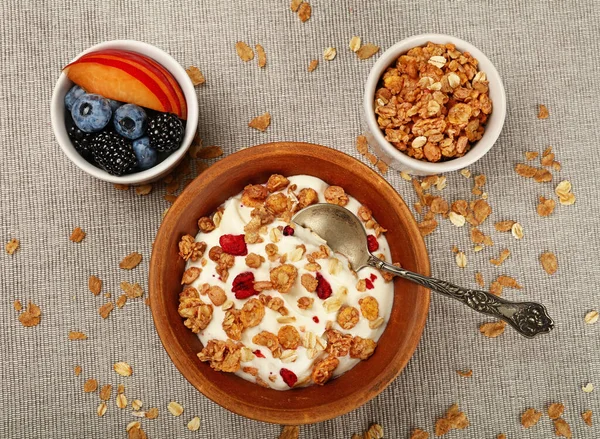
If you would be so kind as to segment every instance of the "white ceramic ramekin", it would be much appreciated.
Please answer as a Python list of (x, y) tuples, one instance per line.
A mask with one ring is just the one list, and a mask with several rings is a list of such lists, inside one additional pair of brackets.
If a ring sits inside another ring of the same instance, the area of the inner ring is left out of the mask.
[[(491, 62), (484, 54), (471, 44), (455, 37), (439, 34), (422, 34), (405, 39), (394, 45), (383, 53), (372, 68), (366, 82), (363, 104), (364, 110), (364, 121), (368, 142), (382, 160), (395, 169), (416, 175), (433, 175), (465, 168), (478, 160), (488, 152), (497, 140), (503, 127), (506, 114), (506, 98), (504, 89), (500, 76)], [(462, 157), (443, 162), (432, 163), (414, 159), (396, 149), (392, 144), (387, 141), (378, 125), (374, 108), (374, 98), (378, 83), (386, 68), (393, 64), (398, 57), (414, 47), (426, 45), (428, 41), (438, 44), (453, 43), (460, 52), (467, 51), (479, 61), (479, 70), (486, 73), (489, 83), (489, 92), (493, 106), (493, 110), (487, 122), (483, 137)]]
[(89, 52), (107, 49), (118, 49), (136, 52), (154, 59), (172, 74), (180, 86), (184, 94), (187, 106), (187, 118), (184, 137), (181, 146), (163, 161), (150, 169), (143, 171), (121, 176), (114, 176), (86, 161), (75, 149), (68, 136), (65, 121), (65, 110), (64, 97), (73, 84), (62, 72), (54, 88), (50, 110), (52, 127), (57, 140), (64, 153), (78, 167), (95, 178), (114, 183), (138, 185), (155, 181), (168, 174), (184, 157), (191, 144), (197, 129), (198, 119), (198, 102), (194, 87), (184, 68), (167, 53), (149, 44), (132, 40), (115, 40), (98, 44), (77, 55), (71, 62)]

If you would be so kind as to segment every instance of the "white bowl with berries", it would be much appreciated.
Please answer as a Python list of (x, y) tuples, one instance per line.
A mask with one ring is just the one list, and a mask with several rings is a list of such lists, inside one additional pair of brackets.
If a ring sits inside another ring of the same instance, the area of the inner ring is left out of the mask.
[(149, 44), (131, 40), (116, 40), (98, 44), (84, 51), (64, 67), (54, 89), (51, 105), (51, 120), (56, 139), (67, 157), (82, 170), (96, 178), (113, 183), (138, 185), (155, 181), (168, 174), (184, 157), (194, 138), (198, 122), (198, 104), (195, 89), (185, 70), (169, 54)]

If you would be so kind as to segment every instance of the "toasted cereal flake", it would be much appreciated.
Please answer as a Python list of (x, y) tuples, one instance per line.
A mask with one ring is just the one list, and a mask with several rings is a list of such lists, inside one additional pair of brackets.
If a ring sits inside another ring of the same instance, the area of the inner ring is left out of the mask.
[[(417, 428), (412, 431), (409, 439), (429, 439), (429, 433), (423, 430)], [(357, 439), (362, 439), (359, 435)], [(354, 435), (353, 438), (354, 439)]]
[(483, 335), (489, 338), (496, 338), (504, 332), (506, 325), (505, 321), (499, 321), (495, 322), (490, 322), (480, 325), (479, 330)]
[(85, 391), (83, 392), (89, 393), (93, 392), (97, 390), (98, 384), (97, 380), (93, 379), (89, 379), (85, 381), (83, 390)]
[(357, 150), (361, 155), (365, 155), (368, 151), (368, 144), (366, 136), (362, 135), (358, 135), (356, 141), (356, 146)]
[(223, 155), (223, 151), (221, 147), (219, 146), (208, 146), (201, 148), (197, 153), (197, 158), (200, 159), (210, 159), (217, 158)]
[(126, 431), (128, 432), (133, 429), (139, 429), (141, 424), (140, 423), (139, 421), (131, 421), (126, 427)]
[(523, 229), (520, 223), (516, 222), (511, 228), (511, 232), (514, 238), (519, 240), (523, 238)]
[(471, 171), (468, 169), (462, 169), (461, 171), (460, 169), (460, 173), (463, 177), (467, 178), (470, 178), (471, 176)]
[(106, 414), (107, 406), (105, 402), (101, 402), (97, 408), (97, 415), (100, 417), (104, 416), (105, 412)]
[(497, 296), (501, 296), (503, 287), (499, 282), (495, 281), (493, 281), (490, 286), (490, 293), (495, 295)]
[(25, 311), (19, 315), (18, 319), (24, 327), (31, 327), (36, 326), (40, 323), (41, 319), (41, 311), (39, 307), (35, 304), (31, 302), (29, 302)]
[(179, 189), (180, 183), (178, 180), (173, 180), (171, 183), (167, 184), (166, 189), (167, 194), (174, 194)]
[(349, 47), (353, 52), (357, 52), (361, 46), (361, 38), (358, 36), (353, 36), (350, 41), (349, 43)]
[(597, 310), (594, 310), (590, 311), (585, 315), (584, 320), (586, 324), (594, 324), (598, 322), (599, 318), (599, 313)]
[(265, 112), (265, 113), (261, 115), (256, 117), (249, 122), (248, 125), (250, 127), (260, 131), (265, 132), (268, 127), (270, 126), (271, 120), (271, 116), (269, 112)]
[(254, 53), (250, 47), (244, 42), (240, 41), (239, 41), (235, 44), (235, 48), (237, 53), (239, 57), (242, 61), (247, 62), (253, 59), (254, 57)]
[(305, 22), (310, 19), (312, 11), (310, 4), (308, 2), (305, 2), (301, 3), (297, 11), (298, 16), (301, 21)]
[(72, 242), (78, 243), (82, 241), (85, 238), (86, 234), (80, 227), (76, 227), (72, 232), (69, 238)]
[(575, 195), (573, 193), (569, 193), (566, 197), (562, 198), (559, 199), (561, 205), (571, 205), (575, 203), (576, 199)]
[(453, 404), (446, 412), (443, 418), (436, 419), (435, 430), (435, 435), (440, 436), (444, 435), (453, 429), (466, 429), (469, 425), (469, 421), (465, 413), (460, 411), (457, 404)]
[(142, 196), (150, 194), (153, 188), (153, 184), (143, 184), (145, 185), (140, 185), (135, 187), (135, 191), (137, 195)]
[(463, 227), (465, 224), (465, 218), (463, 215), (455, 213), (456, 212), (452, 211), (448, 214), (449, 219), (452, 223), (454, 225), (457, 227)]
[(197, 66), (191, 66), (186, 69), (186, 72), (190, 78), (194, 86), (204, 84), (206, 81), (204, 76)]
[(12, 238), (9, 242), (6, 243), (5, 248), (6, 253), (10, 255), (14, 254), (17, 249), (18, 249), (20, 245), (20, 241), (16, 238)]
[(588, 383), (584, 386), (582, 386), (582, 391), (585, 393), (589, 393), (593, 392), (594, 388), (594, 386), (592, 383)]
[(100, 294), (102, 286), (102, 281), (97, 277), (93, 275), (89, 277), (88, 282), (88, 287), (91, 293), (92, 292), (96, 296)]
[(401, 178), (407, 181), (411, 181), (412, 179), (412, 177), (407, 173), (403, 171), (401, 171), (400, 174)]
[(533, 152), (527, 151), (529, 152), (525, 152), (525, 156), (527, 160), (533, 160), (539, 156), (539, 153), (537, 152)]
[(298, 439), (299, 437), (299, 427), (297, 426), (284, 426), (280, 434), (278, 439)]
[(140, 410), (143, 405), (142, 401), (138, 399), (136, 399), (132, 401), (131, 405), (134, 410)]
[(176, 417), (180, 416), (183, 412), (184, 410), (182, 406), (178, 403), (174, 401), (171, 401), (168, 405), (168, 410), (172, 415)]
[(366, 153), (365, 156), (369, 162), (373, 165), (376, 165), (379, 159), (374, 154), (370, 153)]
[(503, 275), (499, 276), (498, 275), (497, 282), (498, 282), (504, 287), (512, 288), (517, 289), (522, 289), (522, 286), (513, 278), (509, 276)]
[(556, 186), (555, 191), (556, 195), (560, 198), (567, 196), (567, 194), (571, 192), (572, 188), (571, 182), (567, 180), (563, 180)]
[(422, 236), (426, 236), (432, 233), (436, 228), (438, 224), (436, 220), (434, 219), (428, 219), (418, 223), (418, 227), (420, 232)]
[(572, 438), (572, 432), (569, 425), (564, 419), (560, 418), (552, 420), (554, 424), (555, 430), (555, 435), (558, 437)]
[(122, 294), (116, 301), (116, 304), (119, 309), (123, 307), (126, 304), (127, 300), (127, 296), (126, 294)]
[(146, 413), (146, 418), (149, 419), (155, 419), (159, 416), (159, 412), (158, 408), (150, 408)]
[(465, 253), (461, 251), (457, 253), (455, 258), (456, 260), (457, 265), (461, 268), (465, 268), (467, 264), (467, 259), (465, 254), (463, 254)]
[(13, 302), (13, 307), (15, 311), (20, 312), (22, 309), (23, 308), (21, 303), (18, 299)]
[(316, 59), (313, 59), (309, 64), (308, 68), (308, 72), (310, 72), (314, 71), (317, 67), (319, 63), (320, 62)]
[(68, 336), (69, 340), (86, 340), (87, 338), (87, 336), (83, 333), (82, 332), (70, 331)]
[(125, 256), (119, 264), (119, 267), (122, 269), (130, 270), (138, 266), (139, 264), (142, 260), (142, 256), (141, 254), (136, 252), (133, 252), (126, 256)]
[(79, 376), (81, 374), (82, 370), (81, 366), (77, 365), (75, 366), (74, 367), (74, 372), (75, 376)]
[(388, 170), (388, 165), (384, 162), (380, 160), (376, 163), (376, 166), (378, 170), (381, 174), (386, 174)]
[(593, 424), (592, 418), (592, 414), (593, 414), (591, 410), (584, 411), (586, 412), (581, 413), (581, 416), (586, 425), (587, 425), (591, 427)]
[(538, 169), (534, 167), (521, 163), (517, 163), (515, 166), (515, 170), (517, 174), (523, 177), (528, 178), (532, 178), (535, 176)]
[(539, 203), (536, 208), (536, 210), (539, 216), (543, 217), (547, 217), (548, 216), (554, 211), (556, 203), (553, 199), (546, 199), (545, 197), (541, 196), (539, 198)]
[(563, 403), (553, 403), (548, 407), (547, 412), (550, 419), (556, 419), (562, 416), (563, 413), (565, 408)]
[(132, 299), (135, 298), (141, 297), (143, 294), (143, 290), (139, 283), (131, 284), (129, 282), (123, 281), (121, 282), (120, 283), (120, 287), (124, 292), (127, 296), (127, 297)]
[(125, 184), (121, 184), (115, 183), (113, 185), (116, 190), (125, 191), (129, 190), (130, 186)]
[(368, 430), (365, 434), (365, 438), (368, 439), (380, 439), (384, 438), (384, 434), (382, 426), (376, 423), (370, 426)]
[(379, 52), (380, 48), (379, 46), (369, 43), (362, 45), (356, 52), (357, 55), (359, 59), (364, 60), (371, 58), (374, 55)]
[(546, 106), (542, 104), (539, 104), (538, 119), (547, 119), (549, 116), (549, 112)]
[(510, 250), (506, 249), (503, 249), (500, 253), (499, 257), (496, 259), (490, 259), (490, 261), (493, 265), (500, 266), (510, 255)]
[(187, 427), (190, 431), (197, 431), (200, 427), (200, 420), (198, 416), (195, 416), (188, 422)]
[(124, 377), (131, 376), (133, 371), (132, 370), (131, 366), (126, 362), (118, 362), (113, 365), (113, 367), (114, 371), (119, 375)]
[(540, 255), (539, 259), (542, 266), (545, 271), (550, 275), (554, 274), (558, 268), (558, 263), (557, 258), (555, 254), (551, 252), (545, 252)]
[(337, 52), (335, 48), (333, 47), (329, 47), (325, 49), (323, 53), (323, 56), (326, 61), (332, 61), (336, 56)]
[(535, 182), (539, 183), (548, 182), (552, 181), (552, 175), (548, 170), (544, 169), (537, 169), (533, 177)]
[(293, 12), (297, 12), (299, 8), (303, 1), (304, 0), (292, 0), (290, 6), (290, 8)]
[(265, 67), (267, 62), (266, 53), (262, 45), (256, 43), (255, 48), (257, 53), (258, 61), (258, 66), (259, 68), (263, 68)]
[(125, 389), (125, 388), (123, 384), (119, 384), (117, 388), (117, 393), (120, 394), (124, 393)]
[(480, 272), (476, 272), (475, 275), (475, 279), (478, 285), (479, 285), (482, 287), (486, 286), (485, 285), (484, 279), (482, 273)]
[(506, 220), (508, 221), (502, 221), (495, 223), (495, 229), (500, 232), (507, 232), (512, 230), (512, 226), (517, 222), (510, 220)]
[(471, 369), (469, 369), (465, 371), (457, 370), (456, 369), (457, 374), (461, 376), (462, 377), (472, 377), (473, 373), (473, 370)]
[(521, 423), (524, 428), (529, 428), (537, 424), (541, 417), (542, 413), (532, 408), (528, 408), (526, 411), (521, 414), (521, 420), (520, 418)]
[(119, 393), (116, 398), (116, 403), (117, 407), (123, 409), (127, 407), (127, 399), (124, 393)]
[(114, 307), (113, 303), (111, 302), (107, 302), (107, 303), (101, 306), (98, 311), (101, 317), (104, 319), (108, 318)]

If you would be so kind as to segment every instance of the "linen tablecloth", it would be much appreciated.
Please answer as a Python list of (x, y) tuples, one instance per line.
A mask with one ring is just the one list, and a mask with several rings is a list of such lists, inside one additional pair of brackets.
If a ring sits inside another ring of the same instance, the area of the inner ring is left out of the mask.
[[(456, 401), (471, 421), (468, 429), (450, 432), (448, 438), (494, 438), (502, 432), (509, 438), (554, 438), (554, 427), (547, 415), (527, 431), (520, 424), (520, 414), (530, 406), (544, 413), (549, 403), (565, 403), (564, 418), (577, 438), (599, 438), (599, 426), (586, 427), (579, 414), (587, 409), (600, 413), (599, 390), (581, 391), (587, 383), (600, 385), (599, 325), (584, 324), (584, 314), (600, 306), (598, 178), (600, 137), (598, 127), (600, 5), (594, 1), (489, 1), (483, 0), (311, 1), (312, 17), (303, 24), (285, 1), (71, 1), (6, 0), (1, 3), (0, 58), (0, 137), (3, 153), (0, 158), (1, 243), (17, 238), (22, 243), (14, 255), (0, 254), (1, 321), (0, 438), (126, 438), (125, 426), (137, 418), (115, 405), (116, 384), (125, 383), (127, 400), (140, 399), (146, 408), (159, 408), (159, 418), (140, 422), (150, 438), (277, 438), (281, 427), (244, 419), (223, 409), (196, 391), (171, 364), (154, 329), (150, 310), (142, 300), (132, 301), (103, 321), (96, 310), (107, 300), (87, 291), (88, 275), (98, 275), (115, 300), (121, 281), (139, 282), (146, 292), (151, 244), (167, 204), (164, 185), (158, 185), (145, 197), (89, 177), (67, 160), (54, 138), (48, 113), (51, 93), (62, 66), (88, 46), (110, 39), (137, 39), (167, 50), (183, 67), (195, 65), (205, 74), (206, 84), (196, 88), (200, 107), (199, 134), (205, 145), (220, 145), (227, 156), (242, 147), (278, 140), (306, 141), (325, 145), (364, 160), (355, 149), (355, 138), (361, 133), (360, 116), (364, 80), (378, 56), (361, 61), (347, 47), (354, 34), (385, 49), (403, 38), (426, 32), (447, 33), (472, 42), (491, 59), (503, 79), (509, 104), (505, 126), (494, 148), (468, 170), (487, 177), (485, 188), (493, 213), (480, 229), (493, 237), (495, 245), (475, 254), (467, 226), (459, 229), (446, 220), (426, 239), (433, 275), (476, 288), (474, 273), (482, 272), (487, 286), (501, 274), (515, 277), (523, 290), (504, 289), (504, 298), (544, 302), (557, 323), (553, 333), (528, 341), (508, 328), (498, 339), (485, 338), (477, 329), (486, 319), (456, 302), (434, 295), (422, 340), (406, 369), (381, 395), (359, 409), (331, 421), (301, 427), (300, 438), (349, 438), (375, 422), (383, 426), (386, 438), (408, 438), (413, 427), (433, 433), (435, 421)], [(550, 183), (539, 184), (515, 174), (514, 164), (525, 161), (524, 151), (543, 151), (550, 145), (563, 166)], [(577, 202), (569, 207), (558, 204), (552, 216), (543, 219), (535, 212), (539, 195), (556, 199), (554, 188), (560, 180), (571, 180)], [(447, 187), (440, 193), (446, 200), (469, 199), (473, 181), (456, 172), (447, 175)], [(268, 60), (265, 70), (239, 60), (234, 47), (237, 41), (264, 46)], [(97, 417), (98, 394), (83, 392), (83, 382), (90, 377), (115, 386), (104, 417)], [(40, 326), (23, 328), (12, 304), (16, 300), (38, 303), (43, 313)], [(391, 169), (384, 176), (411, 206), (417, 200), (411, 185)], [(523, 240), (494, 231), (494, 222), (509, 219), (523, 224)], [(135, 250), (143, 255), (142, 264), (130, 273), (117, 268), (121, 258)], [(548, 276), (537, 259), (546, 250), (558, 255), (558, 273)], [(267, 111), (272, 115), (272, 124), (264, 134), (246, 126), (251, 119)], [(124, 360), (133, 366), (134, 374), (125, 380), (113, 373), (112, 364)], [(455, 245), (467, 253), (467, 267), (458, 268), (451, 248)], [(506, 247), (513, 253), (500, 268), (488, 262)], [(165, 409), (170, 401), (180, 402), (186, 411), (177, 419)], [(68, 240), (73, 228), (80, 227), (88, 234), (79, 245)], [(201, 418), (201, 429), (192, 433), (185, 426), (194, 415)], [(68, 341), (68, 331), (83, 331), (89, 338), (84, 341)], [(323, 49), (337, 47), (337, 58), (323, 61)], [(538, 103), (548, 106), (550, 118), (537, 119)], [(311, 59), (321, 60), (313, 73), (306, 70)], [(460, 377), (455, 370), (474, 370), (471, 378)], [(80, 377), (72, 373), (75, 365), (83, 367)]]

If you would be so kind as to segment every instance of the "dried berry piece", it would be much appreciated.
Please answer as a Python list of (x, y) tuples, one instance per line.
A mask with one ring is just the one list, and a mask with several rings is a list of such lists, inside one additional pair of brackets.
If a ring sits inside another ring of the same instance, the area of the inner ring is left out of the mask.
[(245, 235), (237, 235), (228, 234), (222, 235), (219, 239), (219, 243), (221, 248), (224, 252), (234, 256), (246, 256), (248, 253), (246, 244), (245, 239)]
[(285, 226), (283, 230), (283, 235), (286, 236), (293, 236), (294, 234), (294, 228), (288, 225), (289, 226)]
[(367, 244), (369, 252), (374, 252), (378, 250), (379, 248), (379, 244), (377, 238), (373, 235), (368, 235), (367, 238)]
[(289, 369), (283, 368), (280, 370), (280, 374), (284, 382), (291, 388), (295, 385), (298, 379), (295, 373)]
[(321, 274), (317, 272), (316, 277), (317, 282), (316, 291), (317, 294), (320, 299), (324, 300), (330, 297), (332, 293), (332, 289), (329, 283)]
[(254, 289), (254, 274), (251, 272), (244, 272), (237, 275), (234, 279), (232, 285), (232, 291), (237, 299), (244, 299), (250, 297), (259, 293), (259, 292)]

